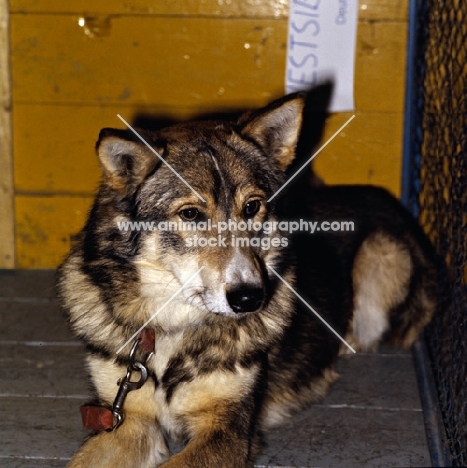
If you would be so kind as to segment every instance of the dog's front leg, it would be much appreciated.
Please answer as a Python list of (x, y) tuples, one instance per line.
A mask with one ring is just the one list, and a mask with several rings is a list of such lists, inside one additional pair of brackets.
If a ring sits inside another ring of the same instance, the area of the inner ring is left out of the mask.
[(195, 429), (189, 442), (181, 452), (171, 457), (161, 468), (244, 468), (252, 466), (259, 444), (250, 412), (252, 406), (245, 402), (234, 406), (230, 403), (215, 403), (212, 409), (208, 409), (196, 415), (192, 415), (191, 422)]
[[(123, 406), (123, 410), (125, 419), (121, 425), (111, 432), (101, 432), (87, 439), (75, 455), (67, 468), (153, 468), (161, 464), (169, 458), (169, 452), (158, 420), (157, 409), (154, 399), (154, 384), (153, 380), (149, 380), (139, 389), (128, 393)], [(102, 402), (112, 402), (118, 390), (117, 382), (125, 373), (125, 367), (106, 359), (91, 355), (87, 359), (89, 369), (98, 395)]]
[(160, 429), (154, 420), (135, 415), (128, 414), (123, 424), (114, 431), (110, 432), (102, 432), (86, 440), (66, 468), (113, 468), (117, 467), (128, 468), (153, 468), (168, 459), (169, 453)]
[(259, 436), (257, 422), (261, 401), (261, 379), (260, 364), (247, 368), (238, 368), (232, 372), (216, 371), (180, 385), (173, 395), (170, 407), (175, 410), (175, 418), (186, 430), (189, 442), (182, 451), (170, 458), (161, 468), (245, 468), (251, 466), (259, 448)]

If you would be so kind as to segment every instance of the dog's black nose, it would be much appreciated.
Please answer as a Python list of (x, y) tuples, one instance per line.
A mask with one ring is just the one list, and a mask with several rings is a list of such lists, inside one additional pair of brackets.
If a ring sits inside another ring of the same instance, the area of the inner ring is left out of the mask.
[(249, 285), (245, 285), (243, 286), (237, 287), (231, 290), (226, 293), (227, 300), (233, 311), (237, 313), (244, 312), (253, 312), (260, 308), (264, 299), (263, 289)]

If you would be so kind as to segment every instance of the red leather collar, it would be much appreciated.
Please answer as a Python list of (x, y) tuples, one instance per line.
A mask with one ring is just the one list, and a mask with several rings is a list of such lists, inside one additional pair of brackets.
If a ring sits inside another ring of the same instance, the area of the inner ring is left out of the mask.
[[(97, 404), (88, 404), (80, 407), (81, 415), (84, 429), (96, 431), (113, 431), (124, 421), (123, 404), (128, 392), (138, 389), (146, 382), (147, 376), (147, 369), (143, 363), (136, 361), (135, 356), (136, 349), (141, 349), (146, 355), (145, 361), (148, 361), (150, 355), (154, 352), (155, 342), (155, 333), (153, 329), (144, 328), (138, 335), (132, 347), (129, 357), (130, 363), (128, 366), (126, 375), (119, 383), (119, 387), (118, 392), (113, 404), (112, 408)], [(131, 374), (136, 371), (141, 373), (140, 380), (136, 382), (131, 380)]]

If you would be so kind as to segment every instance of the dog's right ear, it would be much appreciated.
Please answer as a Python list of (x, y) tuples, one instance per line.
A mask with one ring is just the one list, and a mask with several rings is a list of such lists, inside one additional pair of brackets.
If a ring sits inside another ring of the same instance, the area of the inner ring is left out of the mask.
[(304, 155), (308, 158), (312, 150), (318, 143), (322, 137), (333, 89), (333, 84), (330, 80), (314, 87), (307, 91), (293, 93), (275, 101), (264, 108), (243, 114), (238, 122), (242, 134), (258, 143), (266, 153), (275, 159), (280, 169), (285, 171), (297, 163), (302, 164), (301, 160)]
[[(141, 141), (130, 131), (105, 128), (100, 132), (98, 141), (96, 145), (96, 149), (100, 162), (104, 178), (104, 182), (117, 192), (122, 197), (133, 193), (143, 181), (155, 168), (159, 160), (156, 154)], [(160, 141), (153, 141), (149, 135), (140, 132), (143, 137), (161, 156), (165, 149), (163, 145)]]
[(299, 92), (285, 97), (274, 102), (262, 109), (244, 114), (238, 121), (243, 135), (253, 140), (262, 147), (266, 154), (275, 159), (276, 162), (280, 169), (285, 171), (295, 158), (297, 145), (303, 118), (303, 109), (305, 104), (306, 94)]

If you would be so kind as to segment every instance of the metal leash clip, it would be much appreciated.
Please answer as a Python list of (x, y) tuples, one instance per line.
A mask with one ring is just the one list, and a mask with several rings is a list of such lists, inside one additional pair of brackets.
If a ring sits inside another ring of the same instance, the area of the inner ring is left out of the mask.
[[(117, 394), (112, 406), (112, 413), (115, 419), (114, 426), (108, 431), (112, 431), (116, 429), (123, 423), (124, 419), (123, 406), (128, 393), (141, 388), (148, 379), (148, 371), (146, 366), (136, 359), (136, 351), (141, 340), (139, 337), (134, 343), (129, 354), (129, 363), (125, 377), (120, 380)], [(134, 372), (140, 372), (140, 377), (138, 381), (132, 381), (131, 377)], [(148, 356), (147, 361), (150, 356)]]

